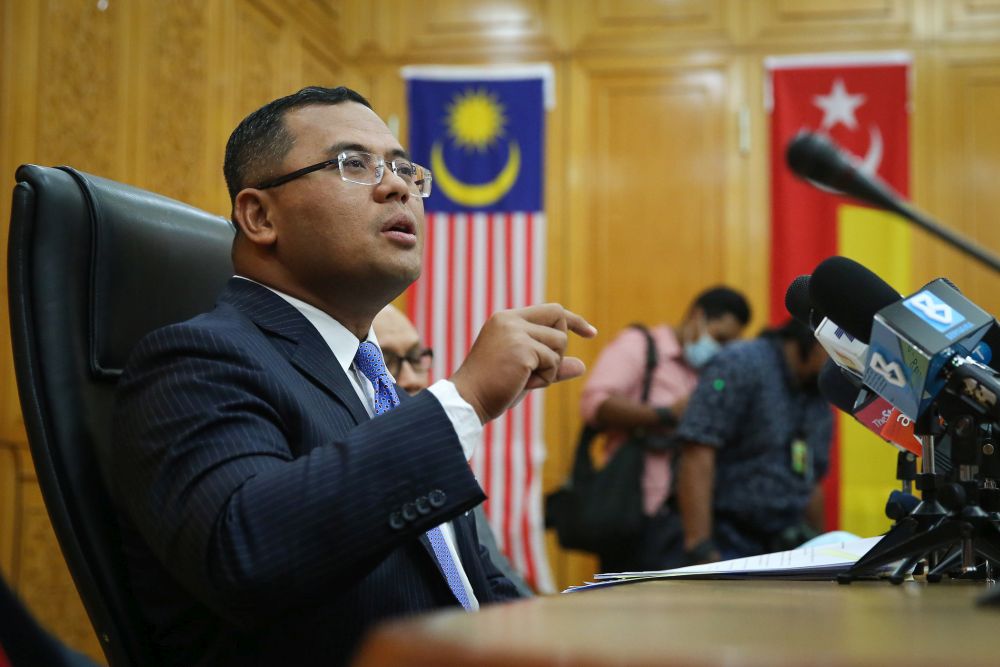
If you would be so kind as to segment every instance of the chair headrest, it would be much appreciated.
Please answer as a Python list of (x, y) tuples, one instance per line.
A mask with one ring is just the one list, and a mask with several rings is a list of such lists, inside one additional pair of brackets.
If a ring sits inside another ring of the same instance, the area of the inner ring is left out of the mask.
[[(91, 229), (90, 267), (89, 360), (91, 373), (97, 378), (115, 379), (121, 374), (131, 349), (146, 334), (162, 326), (181, 321), (211, 309), (216, 297), (232, 273), (230, 250), (234, 229), (226, 219), (157, 194), (65, 167), (58, 169), (69, 176), (65, 185), (79, 189), (85, 203)], [(17, 180), (32, 180), (43, 168), (26, 165), (18, 169)], [(58, 198), (59, 193), (50, 184), (47, 195)], [(70, 206), (59, 211), (64, 216), (72, 215)], [(52, 170), (47, 170), (50, 182), (58, 179)]]

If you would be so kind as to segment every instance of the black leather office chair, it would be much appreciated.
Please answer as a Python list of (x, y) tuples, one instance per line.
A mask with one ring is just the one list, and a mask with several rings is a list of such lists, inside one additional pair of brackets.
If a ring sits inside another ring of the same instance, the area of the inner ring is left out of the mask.
[(233, 232), (227, 220), (152, 193), (66, 168), (48, 168), (26, 165), (17, 169), (8, 250), (8, 289), (15, 372), (28, 439), (44, 501), (69, 568), (111, 667), (135, 667), (155, 664), (147, 635), (130, 589), (106, 480), (114, 389), (132, 347), (148, 331), (210, 309), (232, 270), (229, 253)]

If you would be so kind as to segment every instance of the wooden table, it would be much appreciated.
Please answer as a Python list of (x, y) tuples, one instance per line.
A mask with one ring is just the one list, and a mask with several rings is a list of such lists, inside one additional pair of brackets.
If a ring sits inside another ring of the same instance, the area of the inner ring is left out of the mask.
[(566, 595), (550, 596), (490, 607), (472, 615), (461, 611), (439, 612), (385, 625), (368, 638), (355, 667), (536, 666), (670, 665), (676, 667), (778, 667), (806, 665), (829, 667), (954, 667), (1000, 665), (1000, 606), (975, 606), (975, 599), (986, 589), (984, 584), (945, 581), (934, 586), (912, 581), (898, 587), (882, 582), (865, 582), (842, 586), (829, 582), (746, 581), (654, 581)]

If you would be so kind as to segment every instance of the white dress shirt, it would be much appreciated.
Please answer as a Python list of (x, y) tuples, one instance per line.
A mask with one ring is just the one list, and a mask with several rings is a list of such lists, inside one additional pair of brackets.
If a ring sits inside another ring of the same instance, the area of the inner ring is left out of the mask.
[[(307, 303), (262, 284), (295, 308), (315, 327), (329, 347), (348, 378), (369, 415), (374, 416), (374, 386), (353, 363), (361, 341), (339, 322), (323, 311)], [(451, 381), (443, 379), (436, 382), (427, 389), (440, 402), (453, 426), (467, 460), (471, 458), (482, 441), (483, 427), (474, 409), (462, 398)], [(444, 522), (440, 527), (449, 550), (455, 562), (472, 609), (478, 609), (479, 605), (465, 572), (456, 546), (454, 529), (450, 522)], [(374, 331), (370, 329), (366, 339), (378, 345)], [(256, 282), (242, 276), (235, 277)]]

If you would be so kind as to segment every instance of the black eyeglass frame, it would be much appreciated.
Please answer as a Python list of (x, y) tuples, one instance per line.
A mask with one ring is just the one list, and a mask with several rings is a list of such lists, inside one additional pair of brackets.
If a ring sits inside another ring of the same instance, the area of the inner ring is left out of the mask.
[[(409, 355), (398, 357), (392, 353), (383, 350), (383, 358), (386, 365), (387, 369), (393, 377), (397, 377), (402, 370), (402, 364), (404, 361), (410, 364), (412, 370), (417, 373), (425, 373), (429, 372), (431, 363), (433, 359), (433, 350), (430, 348), (422, 348), (415, 357), (418, 363), (414, 364), (414, 358)], [(421, 370), (418, 365), (425, 357), (430, 360), (426, 369)], [(390, 359), (394, 360), (393, 365), (398, 367), (394, 373), (390, 367)]]
[[(424, 172), (426, 178), (419, 181), (413, 180), (414, 184), (422, 185), (425, 180), (431, 182), (433, 181), (430, 170), (407, 159), (397, 158), (387, 162), (383, 157), (368, 153), (378, 160), (376, 166), (382, 168), (375, 183), (360, 183), (346, 178), (343, 172), (342, 162), (350, 156), (360, 153), (358, 151), (346, 151), (341, 153), (335, 158), (317, 163), (300, 169), (257, 185), (255, 189), (262, 190), (276, 187), (311, 173), (336, 165), (342, 181), (363, 185), (378, 185), (384, 177), (385, 166), (388, 166), (397, 175), (397, 161), (402, 160)], [(430, 196), (430, 188), (428, 187), (426, 194), (421, 189), (415, 193), (422, 198)]]

